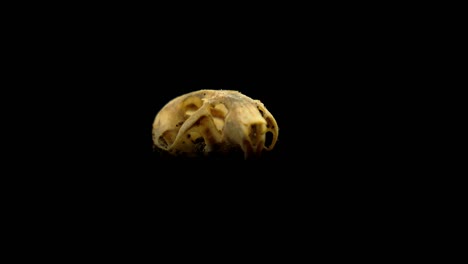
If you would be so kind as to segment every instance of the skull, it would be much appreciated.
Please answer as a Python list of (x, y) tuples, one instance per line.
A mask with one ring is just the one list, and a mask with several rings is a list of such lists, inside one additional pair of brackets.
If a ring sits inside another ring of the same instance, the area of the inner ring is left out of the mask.
[(273, 149), (278, 137), (278, 127), (276, 121), (272, 115), (259, 100), (255, 100), (237, 91), (227, 90), (199, 90), (179, 96), (170, 101), (159, 111), (154, 120), (152, 129), (153, 149), (176, 156), (199, 157), (242, 152), (245, 159), (252, 157), (259, 157), (264, 150), (269, 151)]

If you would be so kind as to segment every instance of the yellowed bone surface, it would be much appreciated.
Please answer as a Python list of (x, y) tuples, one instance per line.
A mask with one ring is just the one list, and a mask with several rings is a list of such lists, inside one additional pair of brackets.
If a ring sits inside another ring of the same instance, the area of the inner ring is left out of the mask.
[(262, 151), (269, 151), (273, 149), (278, 139), (278, 126), (273, 116), (259, 100), (255, 100), (237, 91), (227, 90), (199, 90), (177, 97), (170, 101), (159, 111), (154, 120), (152, 129), (153, 143), (154, 148), (167, 152), (175, 156), (182, 156), (195, 157), (208, 155), (214, 153), (226, 154), (231, 152), (242, 151), (245, 158), (261, 155)]

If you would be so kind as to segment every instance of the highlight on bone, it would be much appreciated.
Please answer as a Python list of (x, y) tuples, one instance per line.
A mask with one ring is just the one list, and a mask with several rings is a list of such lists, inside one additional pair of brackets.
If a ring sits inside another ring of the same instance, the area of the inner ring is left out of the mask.
[(152, 129), (153, 149), (175, 156), (196, 157), (242, 152), (245, 159), (259, 156), (265, 151), (272, 151), (278, 139), (278, 126), (274, 117), (259, 100), (255, 100), (237, 91), (231, 90), (199, 90), (176, 97), (167, 103), (157, 114), (153, 123)]

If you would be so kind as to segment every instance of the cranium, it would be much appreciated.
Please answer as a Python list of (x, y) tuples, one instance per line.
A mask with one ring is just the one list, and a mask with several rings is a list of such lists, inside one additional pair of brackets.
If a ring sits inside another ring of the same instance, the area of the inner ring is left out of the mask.
[(170, 101), (159, 111), (154, 120), (152, 130), (153, 148), (176, 156), (199, 157), (215, 154), (228, 154), (240, 151), (244, 153), (244, 159), (261, 156), (262, 151), (269, 151), (273, 149), (278, 137), (278, 127), (276, 121), (272, 115), (259, 100), (255, 100), (237, 91), (229, 90), (199, 90), (179, 96)]

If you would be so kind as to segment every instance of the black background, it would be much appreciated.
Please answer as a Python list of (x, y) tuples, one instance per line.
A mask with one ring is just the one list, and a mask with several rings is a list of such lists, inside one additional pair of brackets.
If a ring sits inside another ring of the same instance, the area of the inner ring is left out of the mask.
[[(119, 6), (93, 8), (82, 13), (71, 10), (39, 18), (37, 23), (27, 23), (21, 34), (27, 38), (18, 43), (25, 59), (17, 62), (33, 71), (25, 78), (35, 84), (24, 94), (29, 98), (41, 97), (39, 105), (46, 109), (37, 124), (42, 126), (48, 116), (54, 117), (46, 124), (58, 128), (35, 131), (44, 139), (44, 146), (57, 146), (60, 154), (72, 162), (83, 162), (83, 167), (88, 164), (115, 163), (117, 167), (141, 167), (130, 165), (141, 161), (146, 169), (159, 160), (151, 154), (151, 125), (158, 111), (163, 105), (176, 96), (199, 89), (227, 89), (238, 90), (248, 96), (262, 101), (278, 121), (280, 132), (278, 144), (266, 159), (279, 167), (297, 168), (302, 174), (314, 167), (318, 171), (368, 170), (376, 166), (385, 171), (393, 161), (392, 154), (405, 132), (406, 119), (400, 118), (413, 94), (405, 77), (411, 73), (412, 61), (405, 57), (407, 50), (412, 48), (410, 40), (412, 29), (404, 30), (381, 9), (370, 12), (359, 12), (359, 7), (335, 6), (331, 7), (317, 6), (312, 9), (289, 8), (279, 11), (278, 7), (241, 9), (232, 8), (217, 12), (201, 13), (191, 12), (189, 6), (164, 13), (165, 8), (132, 9), (122, 12)], [(83, 159), (75, 159), (75, 154)]]
[[(136, 38), (135, 43), (124, 42), (116, 46), (105, 46), (91, 52), (92, 59), (82, 62), (81, 75), (76, 76), (79, 84), (75, 89), (80, 93), (84, 90), (83, 103), (76, 114), (82, 118), (79, 130), (83, 130), (83, 146), (79, 139), (77, 148), (90, 162), (92, 169), (101, 168), (105, 179), (116, 176), (129, 183), (146, 187), (159, 183), (166, 183), (173, 187), (186, 182), (189, 186), (196, 184), (212, 190), (235, 189), (253, 184), (255, 191), (264, 184), (271, 184), (287, 192), (305, 192), (312, 186), (323, 186), (322, 192), (350, 194), (357, 190), (378, 191), (395, 171), (399, 157), (394, 152), (400, 130), (392, 125), (399, 106), (393, 104), (394, 93), (399, 93), (391, 75), (392, 65), (381, 66), (388, 58), (377, 46), (371, 48), (360, 42), (356, 45), (346, 37), (341, 35), (329, 38), (326, 32), (308, 34), (311, 39), (303, 43), (302, 36), (279, 39), (272, 31), (269, 39), (254, 35), (196, 35), (191, 38), (203, 40), (199, 44), (188, 36), (165, 42), (156, 37), (147, 39)], [(256, 162), (240, 162), (236, 160), (203, 160), (189, 161), (161, 159), (152, 152), (151, 132), (152, 122), (160, 109), (169, 101), (179, 95), (201, 89), (226, 89), (237, 90), (252, 98), (261, 100), (277, 120), (280, 131), (277, 145), (273, 151)], [(375, 180), (379, 181), (378, 187), (367, 187)], [(366, 35), (354, 37), (366, 43)], [(216, 181), (221, 181), (223, 188), (218, 189)]]
[[(243, 233), (242, 228), (259, 230), (260, 236), (273, 239), (275, 226), (280, 226), (279, 237), (314, 230), (329, 238), (328, 232), (357, 233), (362, 230), (396, 231), (400, 220), (392, 211), (412, 210), (417, 204), (402, 205), (417, 181), (405, 177), (409, 172), (404, 165), (411, 164), (414, 157), (411, 146), (403, 151), (402, 142), (413, 136), (407, 129), (413, 117), (407, 118), (405, 110), (412, 97), (406, 77), (412, 70), (411, 61), (402, 58), (409, 41), (404, 38), (396, 38), (391, 19), (380, 19), (380, 10), (363, 17), (340, 6), (324, 10), (319, 8), (269, 11), (252, 10), (248, 18), (227, 12), (210, 13), (215, 17), (179, 10), (164, 17), (165, 11), (114, 12), (108, 8), (85, 16), (81, 13), (71, 17), (65, 12), (46, 23), (29, 23), (23, 50), (29, 66), (35, 74), (24, 76), (34, 84), (23, 97), (32, 98), (43, 111), (31, 113), (38, 119), (28, 122), (28, 133), (41, 140), (27, 143), (26, 154), (36, 162), (31, 167), (40, 172), (40, 177), (28, 178), (25, 182), (40, 199), (35, 202), (41, 214), (49, 208), (82, 223), (88, 221), (116, 236), (114, 225), (123, 224), (143, 233), (160, 230), (173, 225), (184, 232), (196, 232), (204, 228)], [(250, 97), (262, 101), (278, 122), (279, 137), (275, 148), (261, 159), (253, 161), (225, 160), (168, 160), (160, 158), (152, 152), (151, 130), (153, 120), (160, 109), (175, 96), (200, 89), (222, 89), (237, 90)]]
[[(249, 186), (253, 181), (257, 186), (267, 183), (304, 191), (311, 186), (323, 186), (324, 193), (338, 187), (342, 193), (354, 192), (349, 186), (362, 190), (375, 190), (388, 185), (390, 175), (399, 172), (401, 163), (409, 162), (401, 157), (399, 145), (405, 130), (401, 117), (406, 102), (410, 97), (405, 80), (407, 62), (402, 62), (403, 49), (399, 39), (392, 37), (391, 25), (373, 15), (361, 17), (341, 11), (283, 17), (273, 14), (257, 17), (255, 11), (245, 20), (222, 13), (214, 14), (216, 18), (178, 19), (147, 14), (123, 16), (111, 12), (104, 16), (98, 13), (87, 18), (77, 16), (66, 23), (57, 23), (60, 19), (51, 19), (50, 24), (31, 25), (31, 41), (37, 42), (32, 68), (41, 69), (34, 80), (43, 86), (36, 93), (42, 96), (46, 94), (53, 103), (47, 113), (55, 117), (51, 123), (56, 129), (43, 130), (46, 148), (56, 145), (59, 162), (103, 185), (111, 183), (149, 188), (160, 183), (187, 182), (194, 185), (197, 179), (209, 186), (212, 181), (232, 182), (223, 186)], [(274, 150), (255, 162), (240, 162), (236, 160), (162, 160), (152, 152), (151, 125), (158, 111), (175, 96), (201, 89), (224, 89), (237, 90), (252, 98), (261, 100), (277, 120), (279, 128), (278, 142)], [(366, 188), (362, 183), (380, 181), (379, 188)]]

